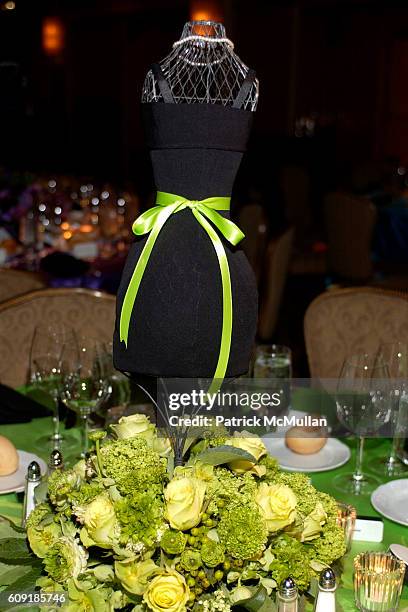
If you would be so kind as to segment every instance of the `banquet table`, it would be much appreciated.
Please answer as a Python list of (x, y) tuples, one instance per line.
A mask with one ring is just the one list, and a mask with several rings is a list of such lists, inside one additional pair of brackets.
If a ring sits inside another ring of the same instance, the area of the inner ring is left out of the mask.
[[(397, 543), (408, 546), (408, 528), (384, 518), (384, 537), (382, 543), (354, 542), (350, 551), (343, 560), (343, 569), (340, 586), (337, 593), (338, 607), (338, 612), (353, 612), (357, 609), (354, 602), (353, 585), (353, 558), (357, 553), (369, 550), (378, 551), (386, 551), (391, 543)], [(351, 503), (356, 507), (358, 515), (375, 517), (379, 516), (371, 505), (369, 497), (357, 497), (349, 495), (341, 495), (333, 487), (333, 477), (338, 474), (348, 472), (353, 464), (355, 448), (354, 440), (347, 440), (352, 454), (350, 462), (342, 467), (326, 472), (310, 474), (313, 484), (317, 488), (330, 494), (340, 501)], [(39, 452), (34, 445), (35, 439), (46, 431), (51, 430), (51, 418), (40, 418), (29, 423), (5, 425), (1, 427), (1, 434), (13, 441), (17, 448), (30, 452), (34, 452), (48, 462), (47, 452)], [(366, 440), (366, 449), (365, 464), (368, 472), (377, 473), (372, 469), (379, 465), (380, 458), (386, 455), (389, 448), (389, 440)], [(21, 521), (22, 509), (22, 494), (8, 494), (0, 496), (0, 515), (6, 516), (17, 522)], [(408, 585), (406, 581), (398, 612), (408, 612)], [(71, 429), (73, 433), (79, 442), (79, 430)], [(306, 605), (306, 611), (312, 610), (312, 605), (309, 601)]]

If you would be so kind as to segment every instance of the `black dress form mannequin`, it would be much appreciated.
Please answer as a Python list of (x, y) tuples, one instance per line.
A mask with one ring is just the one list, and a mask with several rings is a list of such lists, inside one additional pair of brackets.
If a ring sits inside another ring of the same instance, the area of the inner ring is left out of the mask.
[[(127, 347), (119, 338), (119, 320), (124, 296), (147, 237), (137, 238), (129, 253), (117, 297), (117, 322), (114, 337), (114, 359), (115, 367), (136, 377), (151, 376), (156, 377), (213, 378), (219, 354), (222, 322), (222, 287), (218, 261), (211, 241), (190, 210), (186, 209), (169, 218), (160, 232), (148, 262), (132, 312)], [(253, 113), (240, 107), (255, 79), (254, 71), (249, 71), (231, 107), (212, 104), (176, 104), (158, 65), (153, 68), (163, 101), (142, 104), (142, 114), (152, 161), (157, 190), (179, 195), (189, 199), (200, 200), (215, 196), (230, 196), (237, 171), (247, 144)], [(242, 250), (222, 239), (228, 260), (232, 285), (233, 319), (231, 347), (226, 377), (234, 377), (247, 372), (256, 329), (257, 313), (257, 291), (253, 273)]]

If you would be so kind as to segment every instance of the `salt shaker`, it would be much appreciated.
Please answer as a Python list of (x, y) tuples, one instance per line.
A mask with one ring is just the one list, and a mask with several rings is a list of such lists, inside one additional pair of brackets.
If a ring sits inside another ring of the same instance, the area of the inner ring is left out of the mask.
[(24, 500), (23, 515), (22, 526), (25, 527), (28, 518), (31, 512), (34, 508), (36, 504), (35, 503), (34, 491), (36, 487), (41, 481), (41, 472), (39, 464), (35, 460), (29, 464), (27, 471)]
[(282, 581), (277, 593), (276, 600), (278, 607), (278, 612), (298, 612), (298, 591), (296, 585), (294, 581), (291, 577), (289, 577)]
[(51, 453), (49, 462), (48, 467), (48, 471), (49, 475), (58, 469), (63, 469), (64, 465), (63, 458), (61, 453), (58, 449), (54, 449)]
[(318, 593), (315, 601), (314, 612), (336, 612), (336, 601), (335, 592), (337, 587), (335, 574), (331, 568), (327, 568), (321, 572), (318, 585), (319, 587)]

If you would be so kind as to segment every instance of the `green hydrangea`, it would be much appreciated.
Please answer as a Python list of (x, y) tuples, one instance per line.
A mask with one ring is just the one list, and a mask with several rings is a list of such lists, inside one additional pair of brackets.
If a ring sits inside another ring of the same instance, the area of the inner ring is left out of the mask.
[(271, 545), (270, 550), (274, 558), (268, 569), (272, 574), (272, 578), (279, 584), (288, 577), (292, 577), (296, 584), (299, 590), (306, 590), (310, 582), (312, 575), (312, 570), (310, 566), (310, 558), (308, 552), (308, 547), (301, 543), (296, 539), (284, 534), (274, 539)]
[(275, 482), (276, 475), (279, 471), (279, 465), (277, 460), (268, 455), (260, 459), (259, 465), (266, 467), (266, 474), (260, 479), (270, 484)]
[(114, 480), (117, 487), (120, 492), (125, 495), (131, 495), (136, 491), (157, 491), (162, 490), (162, 486), (167, 477), (166, 460), (162, 458), (153, 450), (148, 445), (145, 439), (137, 438), (128, 438), (130, 439), (116, 440), (108, 443), (102, 446), (100, 450), (102, 465), (105, 476)]
[(39, 528), (41, 523), (48, 514), (52, 517), (52, 508), (48, 502), (42, 502), (35, 507), (30, 513), (29, 518), (28, 516), (26, 527), (29, 528), (29, 527), (34, 528)]
[(208, 567), (213, 568), (220, 564), (224, 562), (225, 558), (224, 551), (224, 547), (219, 543), (218, 543), (208, 538), (203, 542), (201, 549), (201, 557), (204, 563)]
[(167, 529), (163, 534), (160, 541), (160, 545), (163, 551), (168, 554), (181, 554), (185, 548), (187, 540), (187, 535), (182, 532), (171, 529)]
[(141, 492), (135, 491), (132, 495), (118, 500), (115, 504), (115, 512), (121, 528), (120, 543), (125, 546), (129, 541), (135, 543), (143, 542), (147, 548), (153, 548), (156, 544), (159, 530), (163, 525), (163, 501), (153, 492)]
[(184, 570), (188, 572), (196, 570), (202, 565), (202, 559), (199, 551), (189, 548), (184, 550), (181, 556), (180, 560), (180, 564)]
[(338, 526), (334, 520), (330, 520), (323, 528), (321, 537), (313, 541), (311, 547), (313, 551), (312, 558), (317, 560), (326, 565), (330, 565), (345, 554), (346, 550), (344, 532), (342, 528)]
[(82, 507), (88, 504), (96, 497), (103, 492), (104, 488), (100, 481), (96, 480), (92, 480), (91, 482), (82, 482), (79, 490), (71, 492), (71, 503), (73, 507), (77, 506)]
[(262, 553), (267, 540), (268, 532), (264, 521), (257, 507), (251, 504), (251, 505), (234, 506), (226, 510), (223, 514), (217, 528), (221, 542), (232, 557), (239, 559), (250, 559), (256, 557)]
[(74, 492), (78, 490), (81, 484), (81, 480), (77, 472), (73, 470), (55, 470), (50, 476), (48, 482), (48, 495), (50, 500), (57, 510), (64, 511), (70, 504)]
[(222, 500), (223, 505), (227, 504), (230, 507), (235, 506), (240, 506), (251, 503), (254, 498), (257, 488), (257, 482), (253, 475), (249, 473), (238, 475), (223, 467), (219, 467), (214, 470), (215, 479), (209, 485), (207, 494), (210, 499), (216, 500)]

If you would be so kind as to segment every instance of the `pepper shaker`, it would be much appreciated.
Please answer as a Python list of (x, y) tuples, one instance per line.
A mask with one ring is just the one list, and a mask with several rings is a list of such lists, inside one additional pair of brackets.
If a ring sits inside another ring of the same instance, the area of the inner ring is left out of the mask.
[(278, 606), (278, 612), (298, 612), (298, 590), (294, 581), (290, 576), (284, 580), (282, 582), (278, 590), (277, 595), (276, 601)]

